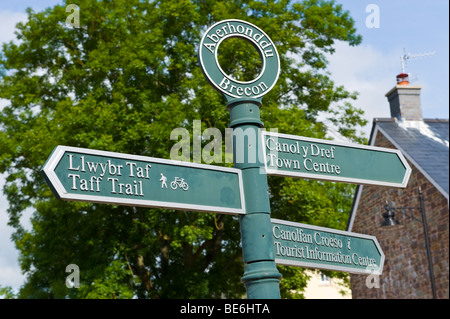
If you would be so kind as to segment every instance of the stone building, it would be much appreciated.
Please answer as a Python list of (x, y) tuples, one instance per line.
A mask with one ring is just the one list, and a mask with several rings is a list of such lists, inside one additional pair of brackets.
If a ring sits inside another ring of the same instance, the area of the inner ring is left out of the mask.
[(352, 298), (366, 298), (386, 299), (399, 298), (449, 298), (449, 124), (448, 119), (422, 119), (420, 99), (420, 86), (410, 85), (406, 73), (397, 75), (397, 85), (386, 94), (391, 109), (391, 118), (374, 118), (370, 141), (370, 145), (398, 149), (402, 152), (412, 169), (411, 175), (407, 187), (403, 189), (374, 186), (358, 186), (348, 223), (347, 230), (353, 232), (373, 235), (377, 238), (386, 258), (382, 274), (378, 278), (374, 275), (351, 275)]

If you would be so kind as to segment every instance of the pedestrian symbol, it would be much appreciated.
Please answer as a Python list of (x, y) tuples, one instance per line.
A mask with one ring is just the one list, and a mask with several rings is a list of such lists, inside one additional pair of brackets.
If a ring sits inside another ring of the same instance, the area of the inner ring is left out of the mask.
[(161, 173), (161, 177), (160, 181), (162, 182), (161, 187), (161, 188), (165, 188), (163, 187), (167, 188), (167, 177), (162, 174), (164, 173)]

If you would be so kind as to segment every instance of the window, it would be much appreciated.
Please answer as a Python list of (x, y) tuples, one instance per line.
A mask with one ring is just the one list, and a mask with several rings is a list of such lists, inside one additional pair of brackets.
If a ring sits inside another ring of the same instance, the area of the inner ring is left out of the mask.
[(320, 285), (329, 285), (331, 284), (330, 279), (330, 277), (322, 273), (320, 273)]

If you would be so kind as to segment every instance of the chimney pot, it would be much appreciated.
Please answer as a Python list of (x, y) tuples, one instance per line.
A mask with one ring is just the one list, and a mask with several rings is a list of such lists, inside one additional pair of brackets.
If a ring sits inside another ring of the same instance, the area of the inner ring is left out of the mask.
[(388, 99), (392, 118), (396, 118), (399, 120), (403, 120), (418, 121), (423, 120), (421, 106), (420, 98), (420, 94), (421, 86), (409, 85), (408, 74), (404, 73), (400, 73), (397, 77), (397, 85), (393, 88), (385, 95)]
[(397, 81), (397, 85), (409, 85), (409, 75), (405, 73), (401, 73), (396, 76)]

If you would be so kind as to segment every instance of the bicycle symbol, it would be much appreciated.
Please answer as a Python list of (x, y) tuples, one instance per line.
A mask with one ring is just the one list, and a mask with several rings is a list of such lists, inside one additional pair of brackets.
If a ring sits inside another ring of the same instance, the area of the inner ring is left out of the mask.
[(175, 177), (175, 180), (170, 183), (171, 188), (174, 190), (178, 188), (179, 187), (185, 191), (187, 191), (189, 186), (188, 185), (184, 180), (184, 178)]

